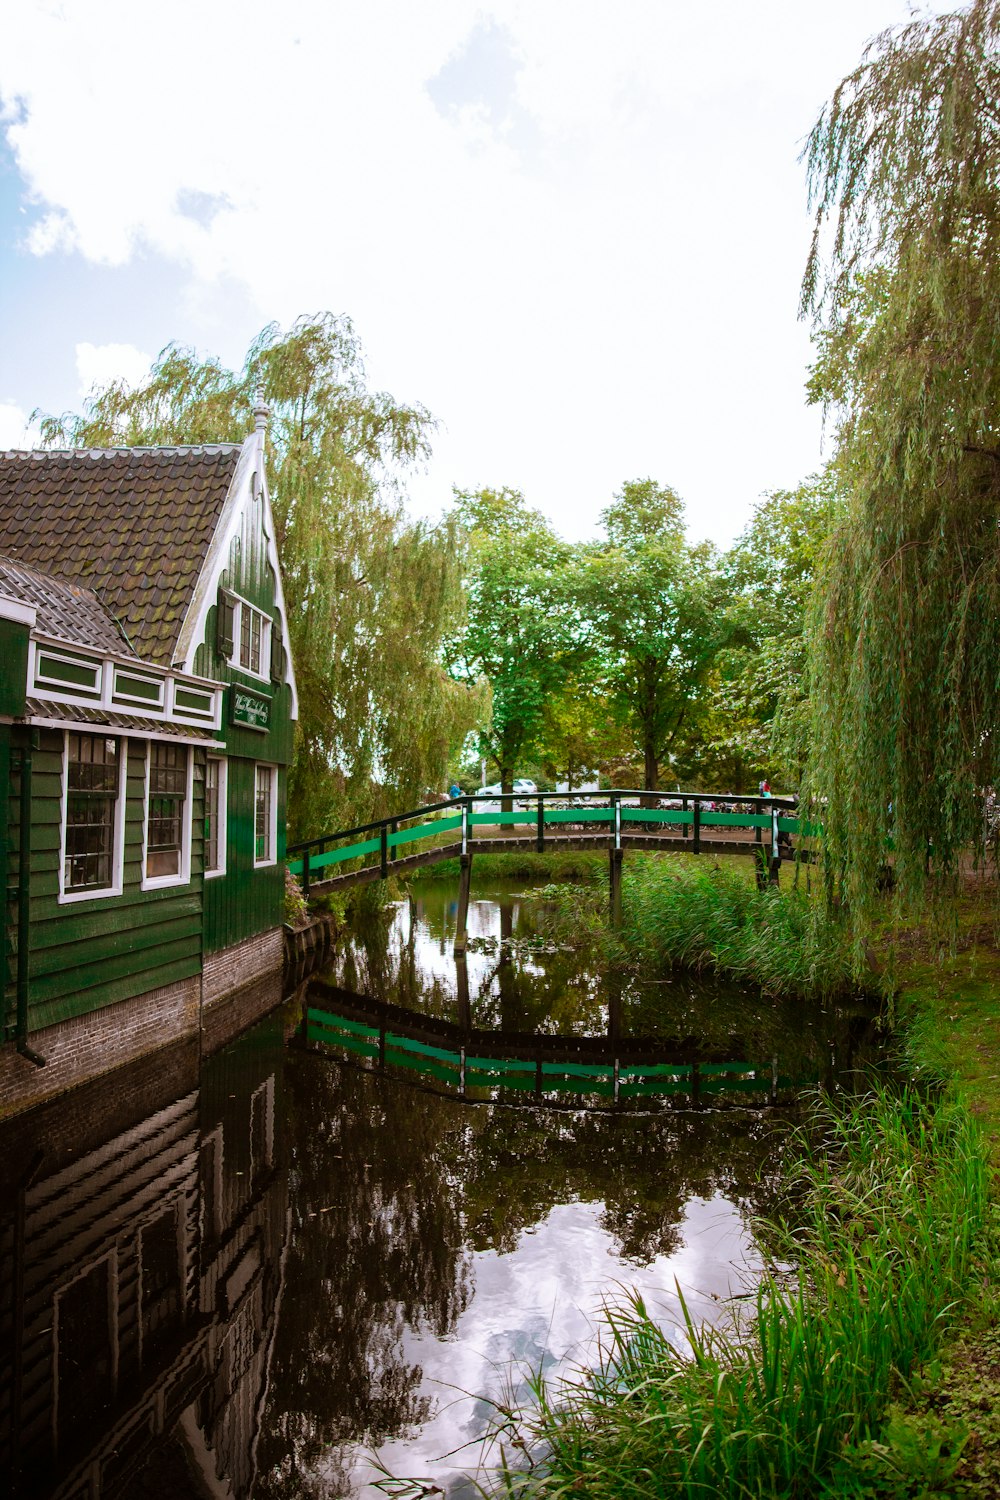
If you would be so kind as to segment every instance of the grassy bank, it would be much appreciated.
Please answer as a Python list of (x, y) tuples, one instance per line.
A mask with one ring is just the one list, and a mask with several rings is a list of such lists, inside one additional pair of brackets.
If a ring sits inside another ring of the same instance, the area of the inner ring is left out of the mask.
[[(856, 1485), (845, 1494), (895, 1497), (933, 1495), (992, 1497), (1000, 1495), (1000, 959), (993, 888), (970, 879), (951, 905), (951, 928), (946, 934), (917, 927), (896, 941), (900, 1025), (915, 1074), (946, 1078), (977, 1126), (990, 1171), (991, 1228), (978, 1247), (977, 1262), (965, 1288), (965, 1296), (937, 1350), (913, 1372), (906, 1388), (897, 1391), (876, 1441), (858, 1451), (852, 1477)], [(948, 1471), (940, 1480), (929, 1478), (937, 1464)]]
[(625, 951), (653, 974), (673, 967), (709, 971), (743, 984), (759, 986), (764, 994), (824, 996), (854, 988), (848, 939), (841, 925), (812, 900), (801, 884), (759, 889), (748, 870), (676, 858), (651, 857), (635, 865), (624, 879), (622, 941)]

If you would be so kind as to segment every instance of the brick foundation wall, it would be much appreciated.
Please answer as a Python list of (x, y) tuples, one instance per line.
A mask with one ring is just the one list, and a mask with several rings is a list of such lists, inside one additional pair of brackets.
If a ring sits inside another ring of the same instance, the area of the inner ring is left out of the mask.
[(280, 975), (283, 959), (283, 928), (276, 927), (247, 939), (233, 946), (205, 956), (203, 966), (203, 999), (206, 1007), (232, 991), (240, 989), (276, 972)]
[(202, 1050), (207, 1054), (218, 1050), (281, 1003), (283, 996), (283, 978), (280, 967), (266, 974), (259, 975), (256, 982), (231, 991), (204, 1006), (202, 1014)]
[(140, 1059), (186, 1037), (198, 1036), (202, 981), (196, 976), (31, 1033), (28, 1044), (48, 1062), (41, 1069), (17, 1053), (13, 1042), (0, 1046), (0, 1120), (31, 1108), (89, 1080)]

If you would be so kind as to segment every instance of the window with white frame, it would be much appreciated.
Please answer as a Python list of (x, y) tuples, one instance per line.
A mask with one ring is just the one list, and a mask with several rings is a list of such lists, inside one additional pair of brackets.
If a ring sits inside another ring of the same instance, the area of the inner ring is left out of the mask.
[(172, 742), (151, 741), (148, 745), (145, 868), (146, 881), (179, 880), (185, 878), (186, 849), (187, 845), (188, 747)]
[(205, 876), (215, 876), (224, 874), (226, 869), (226, 826), (227, 764), (224, 759), (209, 757), (206, 763), (205, 790)]
[(269, 675), (271, 621), (268, 616), (242, 599), (235, 599), (234, 650), (231, 664), (257, 677), (265, 678)]
[(115, 890), (119, 883), (119, 832), (121, 776), (121, 742), (117, 737), (79, 732), (68, 732), (65, 744), (66, 761), (63, 854), (63, 893), (96, 894)]
[(258, 764), (255, 769), (255, 823), (254, 864), (258, 866), (274, 864), (276, 860), (277, 804), (276, 770), (273, 766)]

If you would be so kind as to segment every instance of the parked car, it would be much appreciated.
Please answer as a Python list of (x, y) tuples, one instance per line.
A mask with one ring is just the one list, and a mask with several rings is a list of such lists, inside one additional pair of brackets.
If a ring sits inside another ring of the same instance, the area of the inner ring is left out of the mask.
[(474, 808), (478, 812), (496, 812), (528, 807), (529, 803), (520, 799), (537, 794), (537, 787), (534, 781), (526, 778), (516, 778), (512, 785), (513, 797), (509, 793), (506, 799), (501, 802), (502, 787), (500, 782), (483, 787), (478, 796), (482, 798), (491, 798), (490, 802), (477, 801)]

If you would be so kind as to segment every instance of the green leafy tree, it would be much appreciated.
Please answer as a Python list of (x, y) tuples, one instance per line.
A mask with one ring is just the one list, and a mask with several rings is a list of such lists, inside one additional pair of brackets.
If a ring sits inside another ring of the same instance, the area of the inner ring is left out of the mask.
[(814, 629), (814, 746), (810, 785), (827, 802), (825, 843), (830, 883), (842, 874), (852, 912), (869, 910), (889, 835), (893, 837), (898, 889), (903, 899), (923, 893), (929, 849), (938, 876), (955, 870), (961, 851), (981, 833), (982, 789), (997, 783), (1000, 694), (1000, 252), (1000, 2), (977, 0), (953, 14), (918, 20), (875, 38), (859, 67), (841, 83), (811, 132), (806, 152), (817, 227), (803, 287), (804, 306), (817, 316), (819, 354), (811, 389), (839, 422), (838, 468), (850, 501), (831, 548)]
[(115, 382), (91, 395), (83, 414), (42, 419), (46, 441), (82, 445), (199, 443), (242, 439), (255, 396), (262, 394), (273, 410), (268, 445), (268, 471), (300, 698), (300, 719), (290, 789), (290, 827), (302, 837), (414, 803), (429, 787), (440, 786), (449, 754), (462, 742), (484, 711), (483, 697), (457, 685), (440, 664), (441, 641), (463, 618), (461, 579), (454, 526), (433, 527), (406, 518), (402, 503), (400, 471), (428, 454), (432, 421), (424, 407), (400, 405), (389, 394), (368, 390), (358, 341), (349, 320), (326, 314), (298, 320), (287, 333), (270, 324), (252, 344), (241, 370), (234, 371), (183, 348), (168, 346), (137, 390)]
[(617, 719), (603, 682), (586, 669), (566, 677), (546, 701), (543, 726), (538, 755), (547, 775), (554, 781), (566, 781), (571, 790), (584, 779), (596, 775), (619, 785), (633, 784), (636, 758), (634, 742), (629, 732)]
[(618, 721), (628, 728), (642, 755), (644, 788), (657, 789), (662, 763), (687, 749), (709, 704), (708, 690), (718, 653), (732, 636), (733, 623), (726, 608), (713, 550), (706, 544), (691, 546), (685, 541), (683, 503), (673, 491), (649, 479), (628, 482), (602, 516), (607, 539), (581, 550), (576, 566), (575, 587), (592, 646), (600, 661), (601, 678)]
[(508, 791), (525, 758), (535, 751), (543, 734), (546, 706), (578, 663), (581, 653), (578, 623), (565, 578), (572, 549), (556, 535), (540, 513), (529, 508), (520, 492), (506, 488), (456, 493), (452, 521), (461, 528), (466, 539), (463, 553), (467, 602), (466, 623), (448, 641), (445, 658), (456, 681), (472, 685), (487, 681), (493, 697), (490, 726), (481, 731), (481, 752), (496, 764), (503, 789)]
[(728, 783), (738, 792), (764, 775), (794, 791), (799, 787), (808, 753), (810, 716), (807, 623), (814, 582), (840, 507), (836, 474), (831, 467), (790, 491), (775, 491), (761, 498), (753, 517), (722, 562), (731, 597), (730, 608), (742, 627), (738, 643), (721, 654), (714, 696), (713, 732), (706, 736)]

